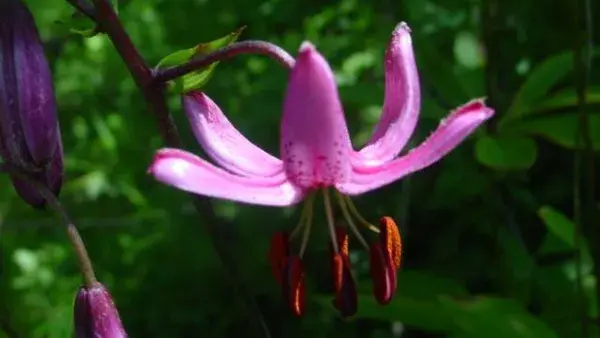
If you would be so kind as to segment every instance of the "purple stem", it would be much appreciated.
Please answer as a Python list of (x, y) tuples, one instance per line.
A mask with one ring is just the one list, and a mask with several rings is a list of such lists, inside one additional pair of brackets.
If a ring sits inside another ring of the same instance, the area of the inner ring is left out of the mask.
[(256, 54), (268, 56), (289, 70), (294, 66), (295, 62), (294, 58), (282, 48), (274, 44), (263, 41), (248, 40), (231, 44), (213, 52), (193, 59), (184, 64), (163, 69), (156, 70), (154, 76), (155, 81), (162, 82), (167, 82), (178, 78), (192, 72), (208, 66), (213, 63), (231, 58), (243, 54)]

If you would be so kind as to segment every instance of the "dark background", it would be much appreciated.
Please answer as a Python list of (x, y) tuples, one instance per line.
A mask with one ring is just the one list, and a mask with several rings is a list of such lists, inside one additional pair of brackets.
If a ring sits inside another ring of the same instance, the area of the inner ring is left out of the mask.
[[(52, 63), (66, 155), (67, 178), (60, 198), (80, 227), (100, 280), (110, 289), (130, 337), (259, 337), (252, 322), (256, 320), (232, 285), (242, 283), (254, 294), (274, 337), (435, 337), (472, 338), (597, 337), (598, 312), (593, 271), (594, 219), (575, 211), (588, 206), (597, 212), (597, 201), (581, 191), (594, 189), (593, 174), (579, 165), (576, 85), (588, 75), (589, 132), (593, 149), (600, 149), (600, 73), (573, 61), (573, 50), (582, 40), (577, 21), (577, 1), (520, 0), (290, 1), (229, 0), (125, 1), (119, 13), (135, 44), (152, 65), (171, 52), (218, 38), (246, 24), (242, 38), (274, 41), (294, 55), (302, 40), (311, 40), (326, 57), (336, 73), (355, 146), (366, 142), (381, 110), (383, 91), (383, 54), (390, 33), (399, 21), (407, 21), (412, 29), (423, 94), (423, 111), (412, 145), (424, 139), (450, 110), (474, 97), (486, 96), (497, 115), (441, 162), (406, 179), (354, 200), (365, 217), (374, 222), (383, 214), (396, 218), (404, 238), (404, 264), (398, 278), (398, 294), (390, 305), (381, 308), (372, 298), (366, 256), (357, 243), (352, 254), (359, 287), (359, 314), (352, 320), (343, 322), (331, 305), (327, 239), (324, 214), (318, 209), (306, 260), (308, 279), (307, 314), (295, 319), (287, 309), (265, 258), (273, 231), (295, 227), (299, 210), (256, 207), (224, 202), (215, 203), (216, 214), (232, 222), (235, 235), (230, 244), (244, 280), (229, 280), (212, 247), (202, 220), (185, 194), (156, 182), (145, 173), (155, 150), (163, 146), (154, 121), (122, 62), (106, 37), (82, 38), (57, 21), (67, 20), (72, 9), (62, 0), (27, 0), (44, 39)], [(73, 299), (81, 281), (72, 251), (57, 218), (51, 212), (36, 212), (17, 198), (6, 177), (0, 177), (0, 328), (11, 328), (24, 337), (70, 337)], [(247, 137), (277, 155), (279, 118), (287, 71), (262, 56), (245, 56), (219, 64), (205, 90)], [(170, 96), (172, 111), (189, 150), (199, 151), (175, 94)], [(591, 20), (600, 22), (597, 10)]]

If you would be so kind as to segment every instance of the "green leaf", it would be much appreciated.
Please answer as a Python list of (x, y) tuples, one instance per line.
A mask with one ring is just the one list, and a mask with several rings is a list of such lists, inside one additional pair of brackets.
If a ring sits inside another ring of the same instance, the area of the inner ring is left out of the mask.
[(570, 265), (580, 264), (578, 268), (584, 273), (591, 273), (593, 266), (593, 261), (586, 238), (580, 235), (576, 241), (575, 236), (576, 227), (574, 222), (562, 213), (548, 206), (543, 206), (538, 211), (538, 215), (542, 220), (546, 226), (549, 232), (543, 244), (538, 253), (541, 254), (564, 251), (570, 249), (578, 250), (580, 253), (580, 262), (576, 263), (574, 260)]
[(574, 224), (570, 219), (560, 212), (548, 206), (542, 206), (538, 211), (538, 215), (542, 220), (546, 226), (548, 230), (565, 243), (569, 245), (570, 248), (574, 248), (574, 234), (575, 228)]
[[(553, 94), (547, 99), (532, 107), (530, 113), (536, 113), (560, 109), (575, 107), (578, 105), (578, 97), (575, 89), (567, 89)], [(586, 100), (588, 104), (600, 104), (600, 87), (591, 87), (586, 94)]]
[(475, 147), (475, 153), (477, 160), (481, 163), (494, 169), (513, 170), (522, 170), (530, 168), (535, 162), (537, 157), (537, 147), (534, 141), (530, 138), (526, 137), (506, 135), (507, 136), (485, 136), (477, 140)]
[(503, 125), (508, 121), (514, 120), (522, 117), (529, 111), (530, 106), (536, 103), (547, 94), (549, 90), (566, 77), (573, 70), (573, 53), (569, 51), (560, 53), (549, 57), (537, 66), (530, 74), (518, 91), (514, 99), (509, 108), (499, 121), (499, 125)]
[[(417, 326), (428, 330), (443, 331), (452, 331), (455, 327), (451, 315), (439, 302), (439, 297), (464, 297), (468, 295), (464, 287), (455, 281), (423, 272), (413, 271), (402, 271), (398, 276), (398, 289), (395, 297), (389, 305), (382, 306), (376, 302), (371, 294), (362, 294), (358, 296), (359, 306), (356, 318), (367, 318), (392, 321), (400, 321), (407, 325)], [(331, 303), (332, 295), (322, 295), (312, 298), (317, 302), (334, 313), (338, 313)]]
[[(538, 136), (558, 145), (570, 149), (575, 149), (582, 142), (578, 142), (579, 114), (574, 113), (539, 117), (534, 119), (522, 121), (510, 126), (506, 131), (521, 133), (533, 136)], [(592, 147), (596, 150), (600, 150), (600, 113), (589, 113), (589, 133), (592, 143)]]
[[(185, 63), (196, 57), (202, 56), (217, 50), (231, 44), (236, 41), (245, 28), (245, 25), (237, 30), (223, 37), (213, 41), (199, 44), (191, 48), (180, 50), (166, 56), (157, 64), (156, 68), (159, 69), (177, 66)], [(187, 74), (175, 80), (170, 83), (171, 89), (179, 93), (183, 93), (202, 88), (209, 80), (215, 68), (219, 62), (215, 62), (206, 67)]]
[(488, 297), (478, 297), (468, 300), (442, 299), (441, 303), (445, 305), (447, 312), (451, 314), (456, 324), (461, 330), (465, 334), (475, 337), (498, 338), (552, 338), (557, 337), (556, 333), (545, 323), (526, 311), (523, 306), (513, 300)]
[(100, 32), (96, 29), (96, 25), (93, 21), (83, 14), (79, 12), (74, 12), (66, 18), (55, 21), (55, 23), (67, 32), (74, 34), (80, 35), (87, 38), (92, 37), (98, 34)]
[[(543, 98), (549, 94), (550, 90), (562, 81), (573, 69), (573, 52), (567, 51), (548, 57), (537, 66), (533, 70), (523, 84), (522, 84), (509, 108), (499, 121), (498, 125), (500, 129), (508, 124), (513, 122), (540, 110), (537, 106)], [(591, 52), (595, 58), (600, 54), (600, 49), (595, 49)], [(594, 94), (590, 97), (593, 101)]]

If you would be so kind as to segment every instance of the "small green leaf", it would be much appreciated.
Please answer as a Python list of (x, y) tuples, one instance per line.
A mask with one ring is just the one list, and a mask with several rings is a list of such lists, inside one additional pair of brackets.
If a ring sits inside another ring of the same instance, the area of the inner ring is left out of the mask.
[(543, 221), (549, 231), (555, 235), (565, 243), (569, 245), (570, 248), (574, 248), (574, 235), (575, 227), (573, 222), (567, 217), (563, 214), (549, 206), (542, 206), (538, 211), (538, 215)]
[[(194, 58), (210, 53), (226, 46), (236, 41), (245, 28), (245, 25), (237, 30), (219, 39), (206, 43), (202, 43), (188, 49), (180, 50), (166, 56), (157, 64), (156, 68), (159, 69), (171, 67), (183, 64)], [(218, 62), (214, 62), (205, 68), (189, 73), (180, 78), (175, 80), (170, 84), (171, 89), (179, 93), (184, 93), (201, 88), (208, 82)]]
[[(522, 121), (510, 126), (506, 131), (521, 133), (536, 136), (542, 137), (547, 140), (560, 146), (570, 149), (578, 148), (582, 143), (578, 141), (579, 119), (579, 114), (574, 113), (539, 117), (534, 119)], [(600, 113), (589, 113), (589, 133), (592, 143), (592, 147), (596, 150), (600, 150)]]
[(499, 125), (502, 125), (509, 121), (522, 117), (529, 111), (529, 107), (534, 104), (540, 99), (547, 95), (548, 91), (566, 77), (573, 70), (573, 53), (569, 51), (554, 55), (549, 57), (537, 66), (528, 77), (518, 91), (510, 107), (500, 120)]
[(80, 35), (87, 38), (92, 37), (98, 34), (99, 32), (96, 27), (96, 25), (93, 21), (83, 14), (78, 12), (74, 12), (66, 18), (55, 21), (55, 24), (59, 25), (67, 32), (74, 34)]
[(531, 138), (525, 137), (506, 135), (508, 136), (485, 136), (477, 140), (475, 147), (475, 154), (478, 161), (485, 165), (496, 169), (511, 170), (522, 170), (530, 168), (535, 162), (537, 157), (537, 147), (535, 143)]

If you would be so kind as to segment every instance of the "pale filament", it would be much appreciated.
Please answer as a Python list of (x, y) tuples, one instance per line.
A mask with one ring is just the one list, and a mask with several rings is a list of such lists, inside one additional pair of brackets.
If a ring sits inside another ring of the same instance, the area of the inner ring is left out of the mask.
[(344, 203), (345, 202), (351, 214), (364, 226), (368, 229), (376, 233), (380, 233), (379, 229), (367, 221), (362, 216), (358, 211), (351, 199), (347, 196), (343, 195), (336, 191), (338, 198), (341, 198), (340, 203)]
[(348, 207), (343, 198), (342, 195), (338, 194), (337, 195), (340, 207), (346, 221), (347, 221), (348, 225), (356, 237), (361, 243), (368, 252), (369, 250), (369, 246), (358, 230), (348, 210)]
[(312, 226), (313, 213), (314, 199), (314, 194), (311, 194), (308, 199), (307, 203), (306, 208), (303, 212), (303, 217), (306, 213), (305, 219), (306, 219), (305, 223), (303, 236), (300, 251), (300, 257), (302, 258), (306, 250)]
[(337, 255), (339, 252), (339, 247), (337, 241), (337, 237), (335, 231), (333, 213), (331, 205), (331, 201), (328, 188), (323, 189), (324, 195), (324, 200), (326, 216), (331, 239), (334, 251)]

